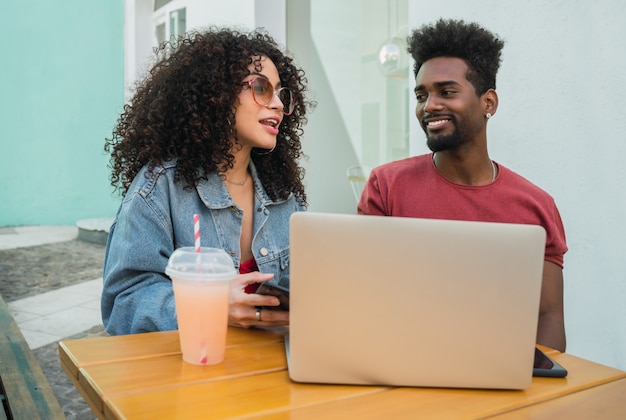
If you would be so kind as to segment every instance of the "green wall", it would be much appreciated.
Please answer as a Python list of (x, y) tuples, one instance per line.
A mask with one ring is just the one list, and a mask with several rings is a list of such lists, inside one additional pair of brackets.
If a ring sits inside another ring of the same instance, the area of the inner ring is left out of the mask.
[(107, 168), (108, 158), (103, 150), (104, 139), (109, 136), (123, 105), (123, 40), (124, 0), (65, 0), (61, 1), (23, 0), (1, 0), (0, 5), (0, 37), (3, 41), (0, 63), (0, 226), (37, 225), (74, 225), (80, 218), (113, 217), (120, 200), (110, 187)]

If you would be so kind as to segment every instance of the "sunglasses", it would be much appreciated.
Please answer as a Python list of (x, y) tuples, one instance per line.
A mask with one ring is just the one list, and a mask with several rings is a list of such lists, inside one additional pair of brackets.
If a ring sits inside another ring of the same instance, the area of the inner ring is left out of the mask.
[(248, 87), (252, 92), (253, 98), (256, 103), (261, 106), (268, 106), (272, 101), (274, 95), (277, 95), (283, 106), (283, 113), (286, 115), (290, 115), (293, 111), (295, 106), (292, 93), (286, 86), (275, 90), (269, 81), (263, 77), (256, 77), (243, 83), (243, 85)]

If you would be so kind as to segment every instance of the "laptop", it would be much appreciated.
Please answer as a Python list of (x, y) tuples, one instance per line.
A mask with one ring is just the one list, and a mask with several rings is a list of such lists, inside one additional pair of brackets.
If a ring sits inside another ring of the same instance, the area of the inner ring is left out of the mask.
[(286, 338), (289, 375), (293, 381), (311, 383), (495, 389), (523, 389), (531, 385), (546, 234), (542, 226), (528, 225), (304, 212), (292, 215), (290, 222), (290, 332)]

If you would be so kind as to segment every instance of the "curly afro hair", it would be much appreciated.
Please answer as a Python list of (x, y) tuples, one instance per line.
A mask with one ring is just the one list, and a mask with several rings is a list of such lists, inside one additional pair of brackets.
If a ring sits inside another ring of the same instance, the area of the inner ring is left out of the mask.
[(408, 51), (412, 56), (415, 62), (414, 67), (414, 75), (416, 76), (423, 63), (430, 59), (438, 57), (455, 57), (463, 59), (467, 64), (469, 68), (467, 80), (471, 82), (475, 89), (477, 94), (481, 95), (490, 89), (496, 89), (496, 76), (501, 60), (501, 51), (505, 43), (492, 33), (475, 23), (466, 23), (462, 20), (448, 20), (440, 19), (436, 23), (423, 26), (413, 31), (408, 40)]
[(249, 67), (252, 63), (260, 72), (262, 55), (268, 57), (276, 65), (282, 85), (293, 91), (295, 106), (293, 113), (285, 116), (280, 126), (275, 149), (270, 153), (263, 154), (264, 149), (253, 149), (251, 156), (261, 181), (270, 197), (283, 200), (292, 193), (306, 206), (306, 196), (303, 185), (304, 169), (298, 165), (298, 160), (303, 157), (300, 140), (307, 110), (315, 104), (305, 99), (306, 81), (303, 70), (295, 66), (292, 58), (281, 50), (273, 38), (263, 31), (244, 32), (232, 29), (212, 27), (205, 31), (192, 33), (165, 43), (155, 50), (157, 61), (144, 80), (137, 85), (134, 96), (119, 118), (110, 139), (106, 139), (104, 150), (110, 154), (111, 185), (125, 195), (135, 177), (142, 167), (147, 165), (150, 172), (165, 161), (178, 160), (175, 175), (177, 182), (183, 182), (186, 189), (193, 188), (210, 173), (219, 173), (233, 167), (234, 158), (231, 151), (231, 140), (234, 136), (235, 106), (243, 87), (242, 80), (249, 75)]

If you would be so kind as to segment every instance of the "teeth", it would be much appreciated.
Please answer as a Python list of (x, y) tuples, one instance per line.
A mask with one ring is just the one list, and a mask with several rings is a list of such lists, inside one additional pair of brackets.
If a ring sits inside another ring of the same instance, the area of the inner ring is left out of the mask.
[(440, 125), (446, 122), (448, 120), (438, 120), (434, 121), (429, 121), (427, 124), (427, 126), (431, 127)]

